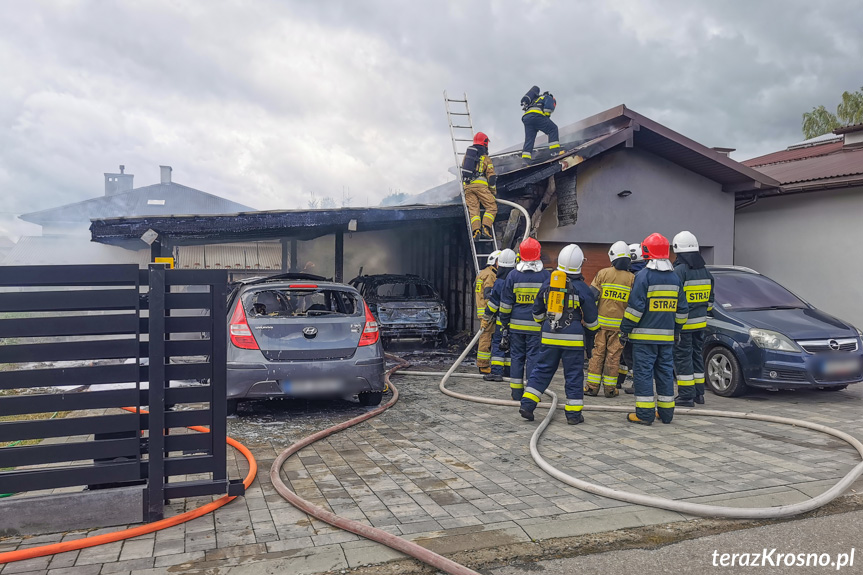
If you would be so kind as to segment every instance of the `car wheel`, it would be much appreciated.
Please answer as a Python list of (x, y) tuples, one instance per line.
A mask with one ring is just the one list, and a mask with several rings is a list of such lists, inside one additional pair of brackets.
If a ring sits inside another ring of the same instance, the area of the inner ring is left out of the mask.
[(819, 386), (818, 389), (824, 391), (831, 391), (831, 392), (844, 390), (849, 386), (845, 385), (841, 385), (839, 386)]
[(382, 400), (383, 392), (379, 391), (375, 392), (362, 392), (358, 394), (358, 398), (360, 405), (365, 406), (376, 406), (380, 404)]
[(441, 333), (438, 337), (435, 343), (436, 347), (443, 348), (447, 348), (449, 344), (449, 340), (447, 335), (445, 333)]
[(737, 397), (746, 393), (747, 387), (743, 379), (739, 363), (731, 351), (718, 345), (709, 351), (705, 362), (706, 372), (706, 383), (715, 394), (725, 397)]
[(227, 402), (227, 415), (229, 416), (236, 415), (238, 407), (239, 401), (235, 399), (228, 399)]

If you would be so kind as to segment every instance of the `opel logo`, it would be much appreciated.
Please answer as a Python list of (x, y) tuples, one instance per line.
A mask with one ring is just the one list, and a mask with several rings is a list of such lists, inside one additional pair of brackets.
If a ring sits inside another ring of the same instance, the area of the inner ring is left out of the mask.
[(838, 341), (834, 339), (828, 340), (828, 344), (831, 350), (836, 351), (840, 350), (840, 345)]
[(303, 328), (303, 333), (305, 337), (309, 338), (313, 338), (317, 335), (318, 331), (316, 327), (310, 326), (308, 327)]

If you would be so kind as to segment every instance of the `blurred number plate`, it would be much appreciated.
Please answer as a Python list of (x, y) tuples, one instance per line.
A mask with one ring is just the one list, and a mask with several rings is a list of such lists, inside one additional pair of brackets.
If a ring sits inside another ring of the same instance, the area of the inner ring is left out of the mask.
[(308, 380), (286, 381), (281, 381), (280, 385), (284, 393), (310, 394), (319, 393), (331, 393), (339, 391), (342, 386), (340, 381), (335, 379), (321, 379), (319, 380)]
[(847, 358), (849, 359), (830, 360), (826, 360), (823, 367), (823, 373), (826, 375), (842, 375), (855, 373), (860, 370), (860, 361), (855, 358)]

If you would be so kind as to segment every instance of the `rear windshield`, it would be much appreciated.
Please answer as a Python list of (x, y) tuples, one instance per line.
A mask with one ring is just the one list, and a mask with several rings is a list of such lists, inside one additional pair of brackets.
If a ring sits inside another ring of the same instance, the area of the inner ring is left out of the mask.
[(806, 308), (806, 304), (782, 286), (765, 276), (745, 273), (714, 273), (716, 303), (724, 310), (744, 310)]
[(376, 288), (376, 295), (381, 298), (388, 298), (393, 299), (397, 298), (410, 299), (432, 299), (436, 297), (434, 291), (431, 286), (424, 283), (404, 282), (379, 283)]
[(251, 317), (306, 317), (328, 315), (358, 315), (358, 303), (355, 293), (341, 290), (323, 288), (311, 289), (272, 288), (247, 292), (243, 297), (244, 308)]

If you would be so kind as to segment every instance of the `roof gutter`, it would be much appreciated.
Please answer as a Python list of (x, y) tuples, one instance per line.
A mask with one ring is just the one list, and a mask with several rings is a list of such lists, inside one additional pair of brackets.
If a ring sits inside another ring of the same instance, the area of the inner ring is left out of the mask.
[(756, 194), (752, 199), (745, 201), (735, 205), (735, 212), (739, 210), (750, 206), (756, 204), (760, 196)]

